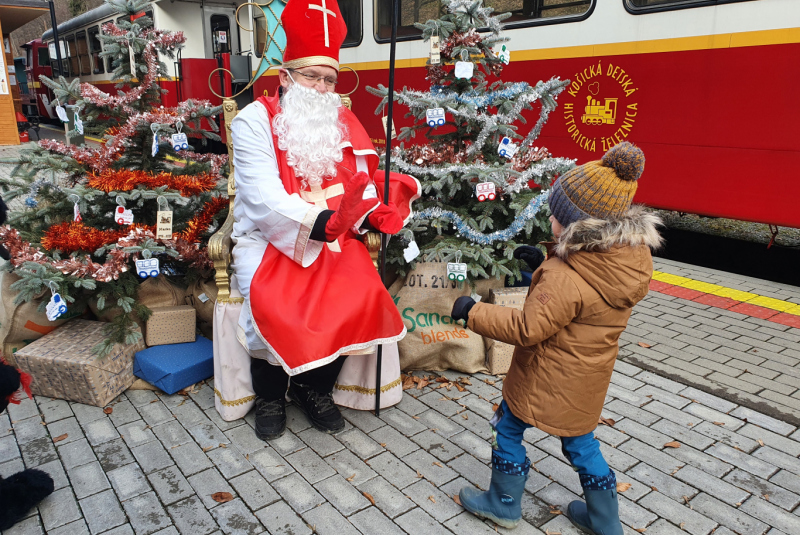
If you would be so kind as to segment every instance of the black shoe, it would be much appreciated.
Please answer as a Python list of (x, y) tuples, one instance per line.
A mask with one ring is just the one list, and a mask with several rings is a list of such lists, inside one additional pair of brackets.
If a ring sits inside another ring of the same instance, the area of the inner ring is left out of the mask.
[(265, 441), (275, 439), (279, 437), (285, 432), (286, 426), (286, 419), (285, 400), (283, 397), (274, 401), (268, 401), (257, 396), (255, 403), (256, 407), (255, 418), (255, 431), (258, 438)]
[(339, 410), (332, 401), (332, 393), (321, 394), (311, 389), (310, 387), (290, 381), (288, 392), (289, 397), (307, 417), (312, 425), (319, 430), (331, 434), (336, 433), (343, 430), (345, 426), (344, 420)]
[(0, 480), (0, 530), (8, 530), (16, 523), (24, 518), (29, 510), (33, 508), (42, 500), (52, 493), (54, 489), (54, 483), (50, 475), (38, 469), (28, 469)]

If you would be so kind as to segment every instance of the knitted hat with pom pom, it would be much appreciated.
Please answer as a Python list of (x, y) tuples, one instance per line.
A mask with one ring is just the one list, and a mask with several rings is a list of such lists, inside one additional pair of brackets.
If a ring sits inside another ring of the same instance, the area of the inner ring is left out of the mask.
[(564, 227), (576, 221), (588, 218), (611, 219), (620, 217), (627, 212), (637, 188), (637, 181), (644, 169), (645, 159), (642, 150), (628, 142), (623, 142), (610, 149), (600, 161), (593, 161), (577, 167), (563, 174), (553, 185), (548, 202), (551, 212), (558, 222)]

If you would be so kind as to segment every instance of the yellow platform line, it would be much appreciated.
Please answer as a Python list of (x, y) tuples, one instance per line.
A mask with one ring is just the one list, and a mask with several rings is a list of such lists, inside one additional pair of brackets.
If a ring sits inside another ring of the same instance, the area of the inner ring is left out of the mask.
[(653, 279), (664, 283), (682, 287), (721, 297), (726, 297), (738, 301), (774, 310), (781, 312), (800, 316), (800, 305), (791, 302), (739, 290), (680, 276), (658, 271), (653, 271)]

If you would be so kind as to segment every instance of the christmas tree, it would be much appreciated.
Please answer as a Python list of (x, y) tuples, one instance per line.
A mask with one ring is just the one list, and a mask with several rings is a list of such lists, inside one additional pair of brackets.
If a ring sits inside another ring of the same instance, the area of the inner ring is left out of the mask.
[(57, 292), (73, 312), (83, 312), (92, 299), (98, 313), (116, 310), (104, 343), (94, 349), (102, 357), (118, 342), (133, 343), (141, 334), (134, 330), (136, 321), (145, 322), (151, 311), (136, 300), (142, 274), (153, 276), (160, 272), (185, 282), (212, 269), (205, 246), (216, 221), (224, 217), (228, 204), (226, 192), (227, 156), (195, 153), (190, 145), (220, 139), (214, 118), (222, 108), (200, 100), (188, 100), (173, 107), (162, 107), (158, 78), (168, 74), (158, 54), (171, 59), (186, 40), (182, 32), (155, 30), (151, 19), (143, 15), (150, 2), (146, 0), (108, 0), (125, 19), (102, 26), (103, 56), (112, 58), (117, 94), (110, 95), (89, 84), (43, 77), (41, 81), (53, 90), (59, 106), (73, 104), (73, 108), (57, 110), (63, 121), (68, 113), (74, 113), (76, 128), (67, 135), (92, 134), (102, 139), (101, 146), (70, 145), (54, 140), (41, 140), (37, 147), (22, 152), (9, 178), (0, 180), (3, 198), (14, 208), (5, 227), (0, 227), (0, 238), (12, 256), (3, 267), (21, 277), (11, 288), (18, 290), (17, 303), (48, 291)]
[[(466, 262), (469, 278), (520, 277), (518, 262), (513, 260), (513, 251), (519, 244), (536, 242), (550, 234), (546, 204), (549, 186), (557, 176), (574, 166), (574, 160), (552, 157), (546, 148), (534, 145), (549, 115), (556, 107), (556, 97), (570, 82), (556, 78), (532, 86), (525, 82), (503, 82), (499, 78), (510, 57), (506, 38), (502, 36), (502, 23), (510, 14), (493, 15), (493, 8), (484, 7), (482, 0), (450, 0), (442, 3), (445, 13), (438, 19), (416, 24), (431, 47), (427, 68), (428, 92), (405, 88), (394, 95), (395, 101), (409, 108), (406, 117), (413, 117), (415, 124), (401, 129), (398, 141), (410, 140), (423, 129), (428, 143), (407, 146), (403, 143), (392, 152), (391, 165), (394, 170), (415, 176), (422, 183), (422, 196), (415, 204), (415, 216), (400, 239), (389, 246), (388, 259), (404, 275), (410, 262), (403, 255), (404, 245), (414, 240), (422, 254), (416, 259)], [(540, 106), (539, 119), (526, 135), (521, 136), (515, 123), (526, 121), (521, 113)], [(388, 102), (387, 89), (381, 85), (367, 90), (383, 98), (375, 114), (383, 113)]]

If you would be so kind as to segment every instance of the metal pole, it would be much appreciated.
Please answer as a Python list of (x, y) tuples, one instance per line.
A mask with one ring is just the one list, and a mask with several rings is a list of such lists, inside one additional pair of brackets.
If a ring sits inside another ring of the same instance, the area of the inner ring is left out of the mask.
[(55, 45), (56, 55), (59, 75), (63, 75), (63, 65), (61, 56), (59, 36), (58, 34), (56, 17), (55, 13), (54, 0), (48, 0), (54, 41)]
[[(384, 195), (383, 202), (388, 205), (389, 197), (389, 186), (392, 144), (393, 106), (396, 43), (398, 19), (399, 19), (399, 0), (392, 0), (390, 56), (388, 91), (388, 107), (386, 129), (386, 149)], [(375, 412), (376, 418), (380, 413), (380, 398), (382, 355), (382, 348), (380, 344), (377, 351), (376, 382), (376, 403)], [(388, 243), (388, 236), (381, 232), (381, 253), (380, 257), (381, 273), (381, 278), (385, 285), (386, 263), (386, 251)]]

